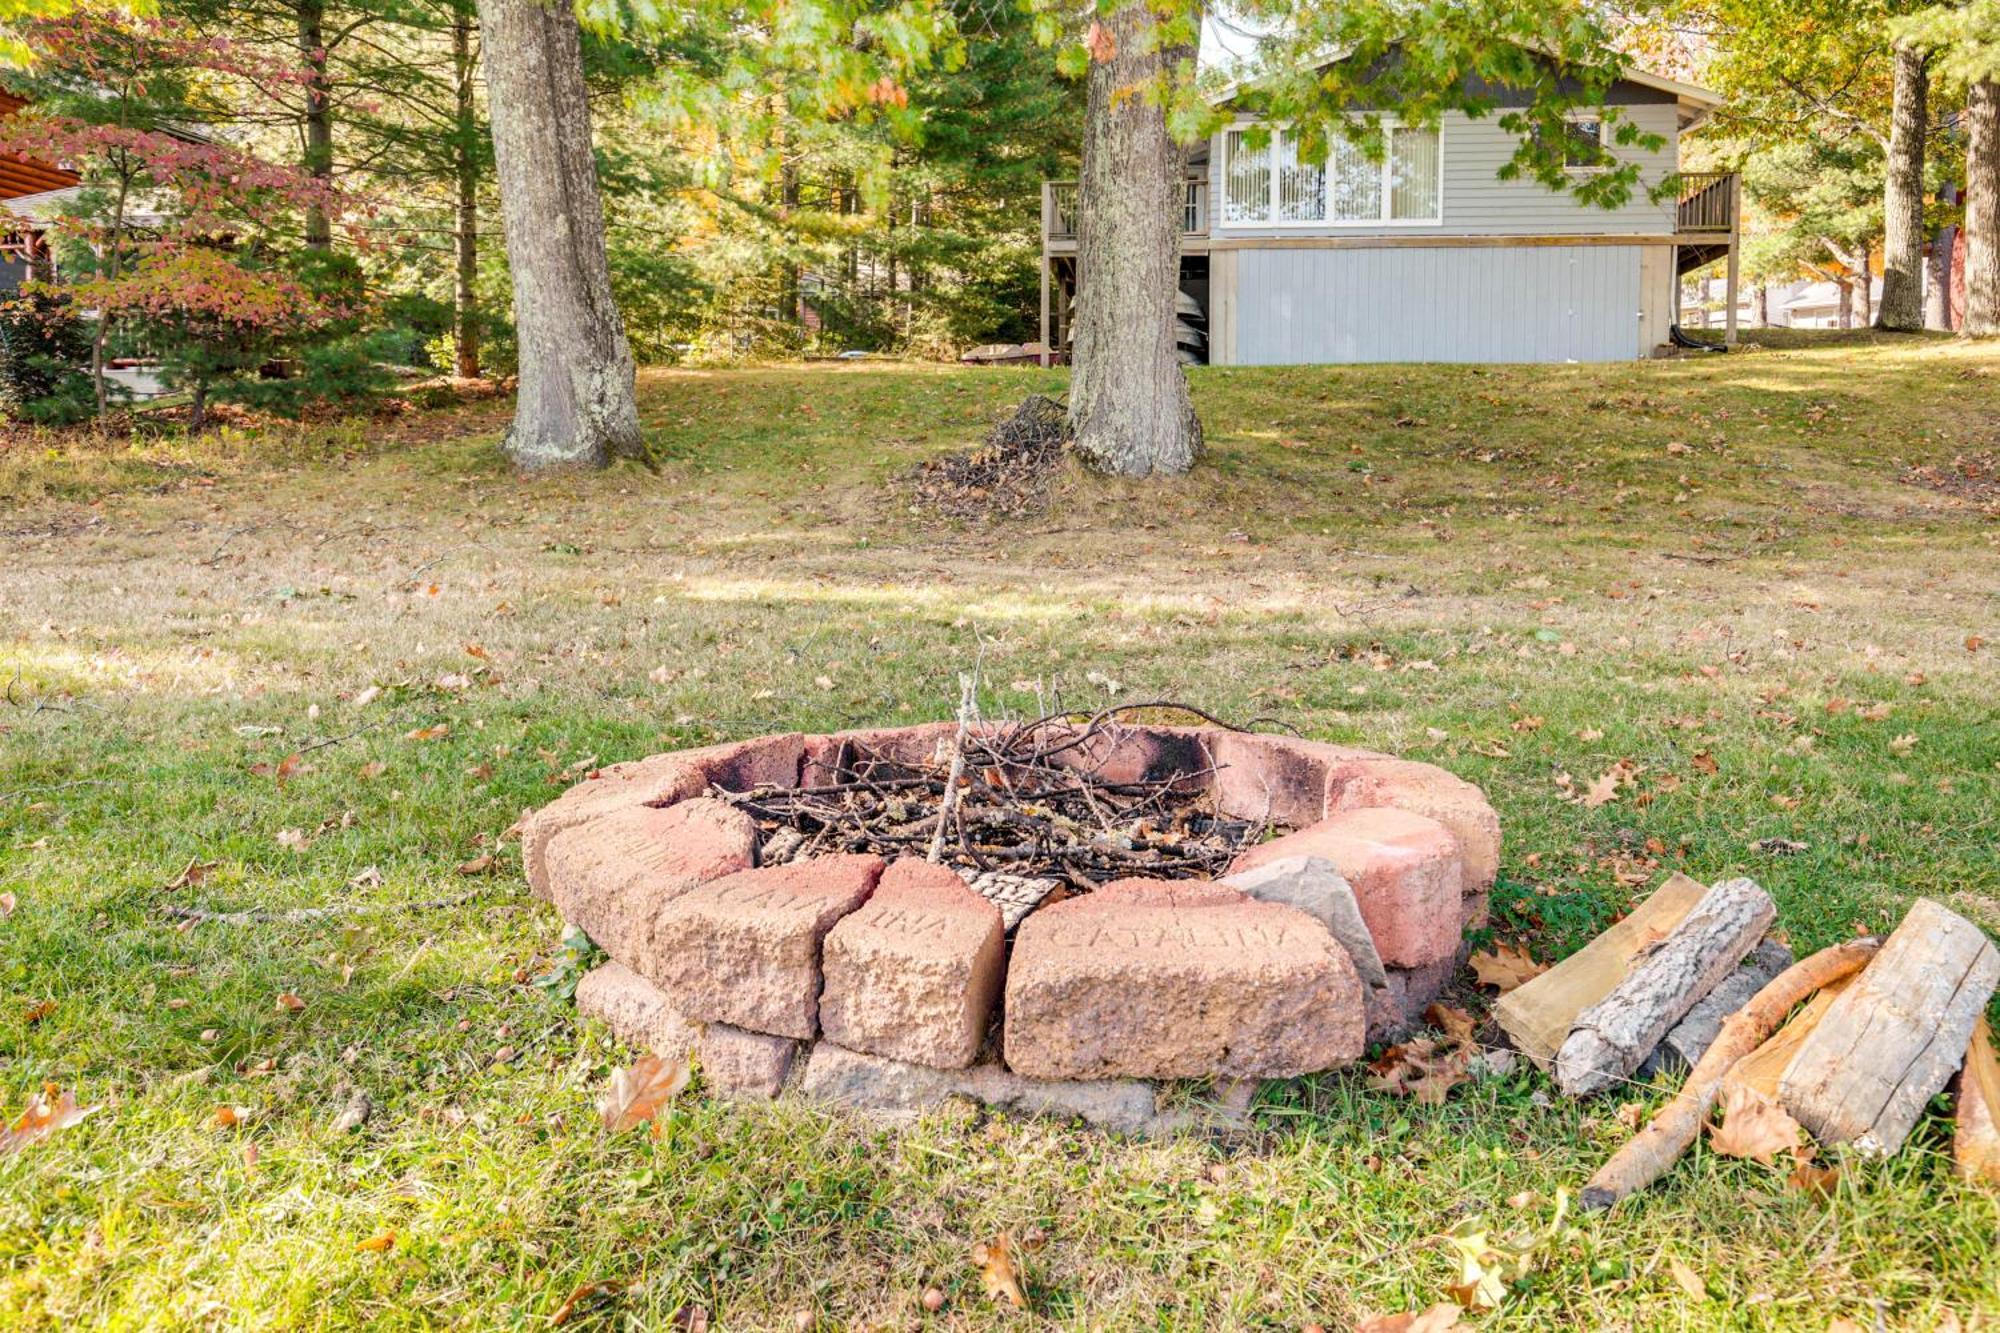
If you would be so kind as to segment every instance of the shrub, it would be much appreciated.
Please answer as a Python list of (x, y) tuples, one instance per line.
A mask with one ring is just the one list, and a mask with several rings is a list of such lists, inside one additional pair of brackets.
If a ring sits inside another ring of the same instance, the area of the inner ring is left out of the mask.
[(0, 399), (8, 412), (19, 419), (53, 425), (73, 425), (89, 418), (96, 408), (89, 370), (92, 340), (91, 328), (76, 312), (67, 295), (32, 283), (13, 299), (0, 304)]

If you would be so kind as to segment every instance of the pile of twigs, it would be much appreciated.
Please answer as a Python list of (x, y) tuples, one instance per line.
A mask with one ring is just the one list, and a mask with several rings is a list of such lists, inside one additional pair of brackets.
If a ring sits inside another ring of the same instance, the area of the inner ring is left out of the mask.
[[(711, 792), (750, 814), (765, 832), (759, 861), (768, 865), (845, 851), (926, 858), (972, 873), (1056, 879), (1081, 892), (1120, 878), (1205, 879), (1222, 875), (1241, 849), (1263, 839), (1267, 824), (1217, 814), (1207, 796), (1207, 768), (1152, 778), (1119, 780), (1100, 770), (1118, 746), (1125, 726), (1108, 712), (1081, 720), (1064, 715), (963, 729), (954, 743), (927, 762), (897, 762), (855, 752), (842, 753), (832, 765), (832, 780), (798, 788), (759, 787), (745, 792)], [(959, 770), (955, 796), (949, 798), (953, 768)]]
[(953, 518), (1031, 516), (1045, 510), (1068, 443), (1067, 413), (1062, 404), (1044, 395), (1029, 395), (1011, 415), (995, 424), (980, 449), (925, 461), (909, 474), (905, 484), (915, 507)]

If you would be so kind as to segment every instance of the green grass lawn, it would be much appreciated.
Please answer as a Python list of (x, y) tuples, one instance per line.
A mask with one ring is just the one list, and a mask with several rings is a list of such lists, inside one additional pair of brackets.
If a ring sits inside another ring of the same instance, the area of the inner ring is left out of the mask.
[[(1764, 883), (1796, 950), (1886, 926), (1923, 894), (2000, 931), (2000, 346), (1871, 338), (1630, 366), (1205, 369), (1192, 377), (1211, 452), (1192, 478), (1141, 485), (1068, 476), (1045, 517), (942, 525), (913, 512), (896, 479), (916, 460), (966, 445), (1027, 390), (1061, 390), (1061, 373), (874, 366), (648, 373), (641, 386), (655, 466), (521, 484), (496, 459), (504, 404), (289, 432), (111, 446), (21, 438), (0, 453), (0, 891), (0, 1101), (11, 1114), (47, 1080), (104, 1110), (0, 1163), (0, 1327), (541, 1327), (581, 1282), (631, 1284), (571, 1326), (757, 1328), (1327, 1328), (1436, 1301), (1457, 1273), (1439, 1234), (1475, 1216), (1499, 1231), (1540, 1225), (1627, 1134), (1613, 1100), (1574, 1106), (1527, 1072), (1462, 1088), (1441, 1108), (1367, 1092), (1359, 1070), (1264, 1090), (1253, 1134), (1128, 1143), (1054, 1123), (949, 1113), (901, 1133), (793, 1103), (751, 1108), (690, 1095), (655, 1138), (601, 1134), (593, 1101), (630, 1052), (533, 983), (559, 949), (560, 921), (525, 894), (507, 827), (596, 763), (766, 731), (917, 721), (951, 713), (958, 672), (983, 663), (989, 712), (1032, 709), (1036, 681), (1080, 706), (1165, 695), (1435, 762), (1485, 786), (1506, 828), (1496, 928), (1553, 960), (1673, 870)], [(1936, 1328), (2000, 1317), (2000, 1203), (1950, 1178), (1947, 1120), (1934, 1114), (1894, 1160), (1847, 1163), (1829, 1203), (1789, 1190), (1783, 1173), (1700, 1151), (1611, 1218), (1570, 1218), (1486, 1328)], [(994, 1310), (969, 1248), (1002, 1230), (1046, 1235), (1029, 1264), (1033, 1319)], [(176, 923), (167, 907), (365, 909), (245, 925)], [(1577, 796), (1621, 760), (1638, 774), (1615, 803), (1586, 809)], [(329, 1127), (356, 1088), (377, 1108), (354, 1134)], [(499, 874), (455, 869), (497, 846)]]

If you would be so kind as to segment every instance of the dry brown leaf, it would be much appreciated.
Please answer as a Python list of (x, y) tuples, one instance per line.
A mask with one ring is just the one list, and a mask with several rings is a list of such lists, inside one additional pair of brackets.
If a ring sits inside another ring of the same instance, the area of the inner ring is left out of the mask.
[(1592, 782), (1582, 798), (1582, 802), (1586, 808), (1596, 808), (1610, 803), (1616, 800), (1621, 776), (1617, 769), (1608, 771)]
[(367, 780), (371, 780), (380, 776), (387, 771), (386, 763), (379, 761), (372, 761), (361, 766), (357, 771), (359, 777)]
[(391, 1228), (385, 1228), (374, 1235), (357, 1243), (356, 1247), (357, 1251), (372, 1252), (386, 1252), (394, 1246), (397, 1238), (397, 1232)]
[(484, 853), (458, 865), (455, 872), (463, 876), (472, 876), (490, 873), (498, 863), (496, 857), (489, 853)]
[(692, 1069), (686, 1060), (668, 1061), (651, 1054), (642, 1057), (629, 1068), (614, 1072), (606, 1094), (599, 1104), (600, 1117), (606, 1131), (615, 1134), (652, 1119), (689, 1084)]
[(445, 739), (450, 733), (449, 723), (438, 723), (431, 726), (414, 729), (404, 735), (406, 740), (425, 742)]
[(1451, 1089), (1471, 1078), (1467, 1068), (1471, 1049), (1464, 1046), (1447, 1047), (1436, 1041), (1424, 1039), (1389, 1047), (1379, 1059), (1370, 1065), (1369, 1089), (1412, 1097), (1421, 1104), (1439, 1105), (1444, 1103)]
[(565, 1325), (575, 1316), (580, 1306), (599, 1298), (620, 1295), (631, 1290), (633, 1284), (623, 1280), (600, 1280), (581, 1284), (571, 1291), (563, 1303), (551, 1317), (551, 1325), (558, 1327)]
[(280, 1011), (291, 1012), (302, 1011), (306, 1006), (306, 1002), (296, 994), (290, 992), (280, 993), (275, 1002), (275, 1008)]
[(29, 1006), (24, 1013), (24, 1022), (29, 1025), (37, 1024), (55, 1013), (57, 1005), (53, 999), (43, 1001)]
[(0, 1157), (16, 1151), (57, 1131), (73, 1126), (102, 1108), (98, 1107), (79, 1107), (72, 1091), (60, 1090), (54, 1083), (47, 1083), (41, 1092), (30, 1098), (21, 1115), (10, 1125), (0, 1124)]
[(1668, 1259), (1668, 1269), (1675, 1283), (1691, 1298), (1699, 1301), (1707, 1298), (1706, 1282), (1693, 1269), (1679, 1258), (1671, 1256)]
[(1751, 1159), (1769, 1167), (1780, 1154), (1793, 1154), (1805, 1144), (1802, 1126), (1776, 1103), (1747, 1085), (1735, 1084), (1725, 1090), (1723, 1102), (1724, 1120), (1721, 1126), (1710, 1126), (1709, 1143), (1711, 1149), (1723, 1155)]
[(250, 1119), (253, 1113), (250, 1107), (241, 1105), (223, 1104), (216, 1108), (212, 1116), (212, 1126), (221, 1129), (232, 1129), (241, 1127)]
[(1801, 1149), (1794, 1152), (1794, 1166), (1787, 1179), (1790, 1189), (1807, 1194), (1822, 1202), (1831, 1198), (1836, 1191), (1841, 1169), (1836, 1166), (1822, 1166), (1814, 1164), (1809, 1150)]
[(1462, 1309), (1457, 1304), (1440, 1302), (1421, 1312), (1412, 1311), (1363, 1319), (1355, 1325), (1355, 1333), (1445, 1333), (1461, 1327)]
[(1115, 57), (1118, 47), (1115, 34), (1109, 28), (1094, 20), (1090, 25), (1084, 40), (1084, 44), (1093, 61), (1100, 64), (1109, 62)]
[(1432, 1003), (1425, 1011), (1425, 1020), (1444, 1033), (1447, 1039), (1457, 1045), (1468, 1046), (1476, 1044), (1475, 1037), (1477, 1022), (1472, 1015), (1461, 1009), (1441, 1003)]
[(1022, 1270), (1015, 1256), (1015, 1243), (1011, 1234), (1004, 1232), (990, 1240), (974, 1244), (970, 1257), (979, 1268), (986, 1295), (992, 1300), (1005, 1300), (1016, 1309), (1028, 1309), (1028, 1301), (1024, 1288)]
[(305, 768), (305, 763), (302, 753), (294, 752), (281, 761), (277, 766), (273, 775), (278, 785), (282, 787), (288, 780)]
[(175, 878), (163, 887), (163, 891), (173, 891), (197, 885), (204, 881), (210, 872), (218, 867), (219, 862), (205, 862), (193, 857)]
[(1469, 961), (1480, 984), (1494, 986), (1503, 994), (1509, 992), (1547, 970), (1545, 965), (1536, 962), (1525, 950), (1505, 944), (1497, 944), (1491, 948), (1472, 954)]
[(10, 917), (17, 908), (18, 904), (17, 896), (11, 892), (0, 892), (0, 919)]

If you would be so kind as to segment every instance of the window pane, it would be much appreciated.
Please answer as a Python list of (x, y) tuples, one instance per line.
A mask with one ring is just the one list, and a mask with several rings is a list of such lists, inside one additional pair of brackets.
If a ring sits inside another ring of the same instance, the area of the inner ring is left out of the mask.
[(1232, 129), (1227, 136), (1224, 218), (1227, 223), (1268, 222), (1271, 216), (1270, 183), (1270, 147), (1252, 148), (1246, 144), (1246, 131)]
[(1434, 129), (1398, 128), (1391, 132), (1391, 218), (1399, 220), (1437, 220), (1440, 215), (1440, 160), (1438, 132)]
[(1285, 222), (1321, 221), (1325, 215), (1325, 174), (1322, 167), (1299, 162), (1296, 140), (1289, 134), (1274, 136), (1278, 170), (1278, 220)]
[(1369, 160), (1362, 147), (1337, 136), (1332, 143), (1327, 166), (1328, 218), (1337, 221), (1374, 221), (1382, 218), (1382, 169), (1380, 163)]
[(1573, 119), (1567, 122), (1564, 146), (1566, 167), (1589, 167), (1605, 165), (1607, 160), (1602, 144), (1602, 124), (1599, 119)]

